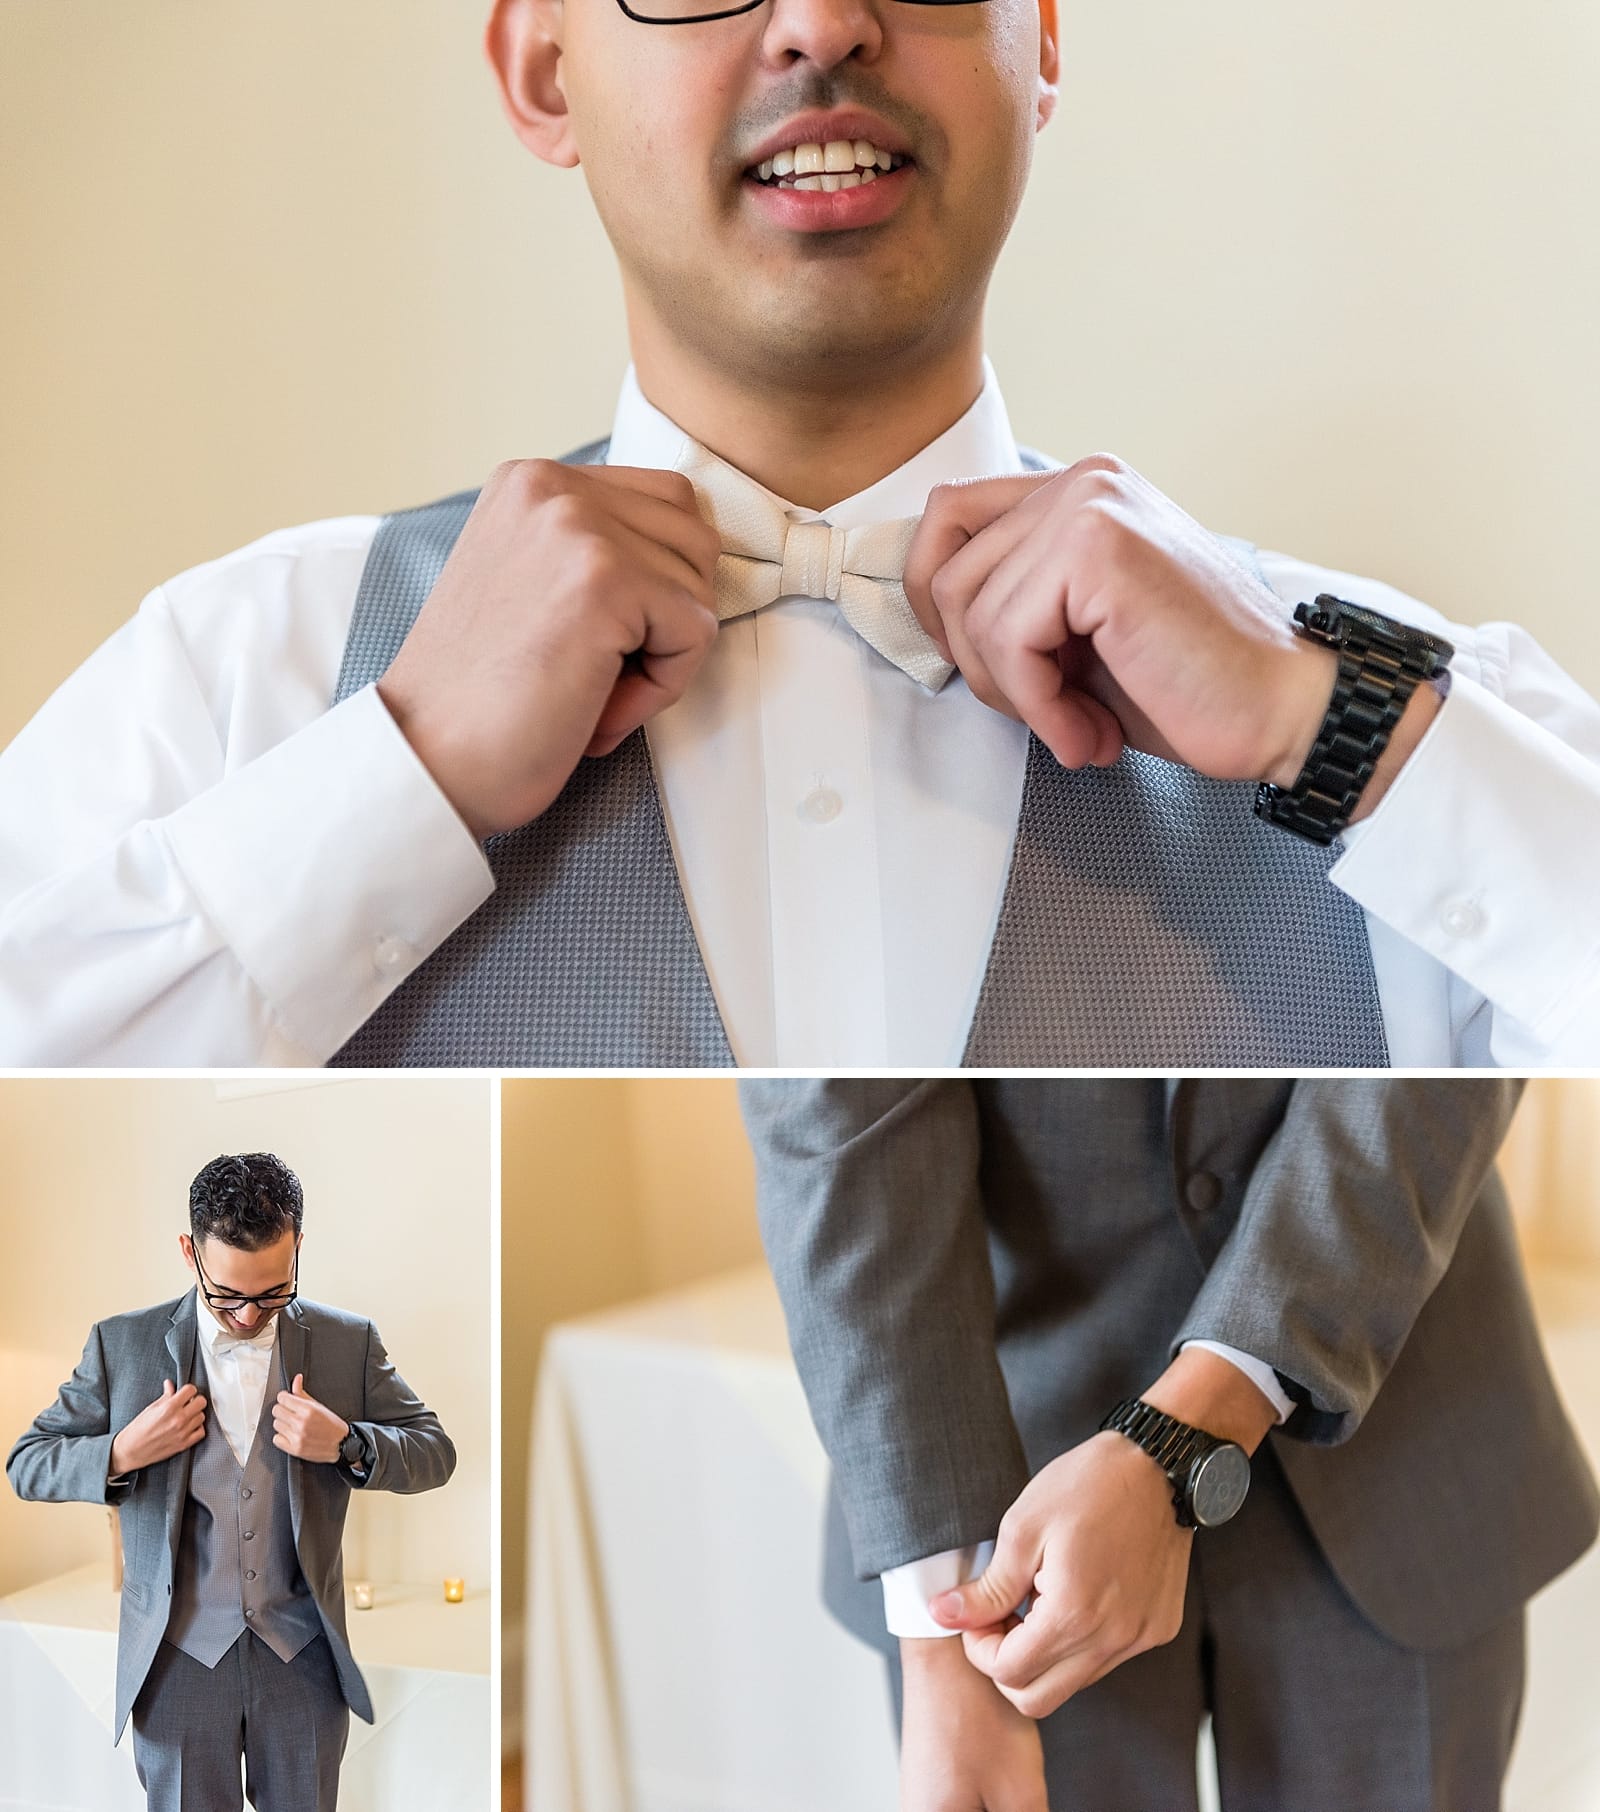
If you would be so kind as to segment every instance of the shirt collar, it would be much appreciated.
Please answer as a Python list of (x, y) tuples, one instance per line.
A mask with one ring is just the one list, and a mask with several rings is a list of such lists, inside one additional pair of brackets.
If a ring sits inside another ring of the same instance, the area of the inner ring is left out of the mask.
[[(777, 500), (796, 522), (824, 518), (842, 529), (922, 514), (931, 487), (960, 478), (1000, 476), (1024, 471), (995, 372), (987, 357), (983, 358), (983, 388), (967, 412), (907, 462), (863, 490), (818, 512)], [(664, 469), (673, 468), (690, 437), (644, 396), (631, 362), (624, 376), (613, 423), (608, 460), (617, 464)]]
[(234, 1334), (223, 1328), (201, 1300), (196, 1290), (196, 1316), (201, 1338), (205, 1341), (208, 1351), (214, 1355), (245, 1345), (257, 1351), (269, 1350), (276, 1338), (278, 1316), (274, 1316), (263, 1328), (248, 1338)]

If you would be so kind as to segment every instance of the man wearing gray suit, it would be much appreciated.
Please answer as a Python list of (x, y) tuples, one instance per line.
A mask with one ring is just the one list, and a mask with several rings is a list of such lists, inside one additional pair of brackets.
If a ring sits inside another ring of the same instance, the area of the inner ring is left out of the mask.
[(813, 1415), (834, 1465), (824, 1590), (837, 1615), (888, 1654), (901, 1711), (904, 1812), (1194, 1812), (1196, 1733), (1211, 1713), (1225, 1812), (1489, 1812), (1498, 1806), (1521, 1700), (1525, 1601), (1592, 1542), (1600, 1503), (1544, 1363), (1494, 1159), (1521, 1085), (1496, 1081), (755, 1081), (743, 1084), (766, 1242)]
[(152, 1812), (238, 1812), (246, 1795), (259, 1812), (331, 1812), (351, 1711), (371, 1723), (374, 1711), (345, 1633), (341, 1536), (351, 1490), (420, 1492), (446, 1483), (456, 1452), (438, 1421), (397, 1374), (369, 1320), (298, 1297), (303, 1197), (296, 1175), (272, 1154), (217, 1157), (193, 1179), (189, 1231), (178, 1238), (196, 1287), (177, 1300), (96, 1323), (75, 1374), (14, 1446), (6, 1468), (22, 1498), (116, 1504), (125, 1558), (116, 1683), (115, 1739), (132, 1716), (135, 1760)]

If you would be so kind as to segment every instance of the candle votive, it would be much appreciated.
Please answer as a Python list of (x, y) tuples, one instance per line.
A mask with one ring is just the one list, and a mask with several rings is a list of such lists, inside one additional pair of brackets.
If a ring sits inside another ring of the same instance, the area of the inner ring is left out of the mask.
[(355, 1608), (362, 1610), (371, 1610), (374, 1605), (374, 1587), (370, 1581), (354, 1581), (351, 1586), (352, 1597)]
[(463, 1603), (465, 1595), (465, 1584), (462, 1578), (446, 1578), (443, 1583), (445, 1601), (449, 1603)]

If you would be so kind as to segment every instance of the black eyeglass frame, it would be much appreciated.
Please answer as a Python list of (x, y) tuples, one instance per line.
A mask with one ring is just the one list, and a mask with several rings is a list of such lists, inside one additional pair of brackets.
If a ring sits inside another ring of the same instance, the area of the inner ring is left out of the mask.
[[(620, 9), (631, 20), (641, 23), (666, 26), (707, 22), (738, 16), (753, 10), (765, 3), (765, 0), (745, 0), (745, 4), (734, 7), (679, 17), (667, 17), (651, 16), (634, 11), (625, 0), (617, 0)], [(897, 0), (898, 4), (939, 6), (983, 3), (983, 0)]]
[(221, 1293), (214, 1294), (202, 1266), (197, 1242), (192, 1239), (190, 1243), (201, 1293), (209, 1307), (231, 1313), (248, 1305), (270, 1310), (282, 1310), (297, 1301), (298, 1284), (299, 1243), (297, 1238), (294, 1253), (294, 1270), (290, 1288), (286, 1294), (279, 1291), (267, 1292), (255, 1296)]

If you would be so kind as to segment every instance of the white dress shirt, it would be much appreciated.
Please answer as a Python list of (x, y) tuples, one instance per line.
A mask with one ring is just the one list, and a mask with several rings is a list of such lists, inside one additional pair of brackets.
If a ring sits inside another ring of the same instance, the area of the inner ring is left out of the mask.
[(197, 1297), (195, 1306), (200, 1349), (207, 1379), (208, 1408), (242, 1468), (247, 1461), (255, 1441), (275, 1358), (278, 1316), (274, 1315), (249, 1338), (236, 1336), (224, 1328)]
[[(54, 695), (0, 758), (0, 1064), (321, 1065), (492, 890), (481, 850), (368, 687), (329, 710), (363, 565), (379, 520), (350, 516), (280, 532), (168, 582)], [(648, 727), (682, 886), (737, 1060), (744, 1065), (931, 1068), (959, 1065), (1014, 835), (1027, 744), (1021, 727), (979, 705), (959, 677), (931, 696), (864, 647), (824, 601), (791, 597), (723, 628), (687, 695)], [(1523, 631), (1504, 623), (1469, 630), (1372, 581), (1265, 553), (1267, 577), (1286, 603), (1326, 590), (1443, 632), (1458, 645), (1451, 694), (1412, 760), (1331, 873), (1366, 912), (1392, 1061), (1398, 1065), (1591, 1063), (1600, 1051), (1600, 709)], [(989, 370), (981, 394), (961, 420), (893, 474), (825, 512), (839, 526), (917, 512), (934, 482), (1021, 469), (997, 383)], [(628, 373), (616, 411), (611, 459), (667, 467), (683, 440)]]

